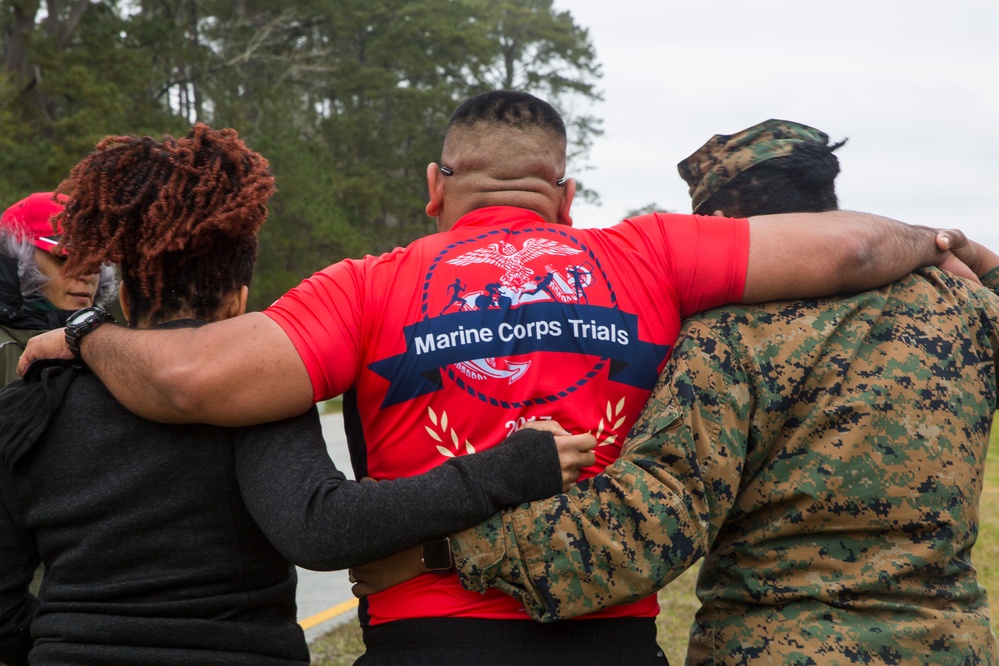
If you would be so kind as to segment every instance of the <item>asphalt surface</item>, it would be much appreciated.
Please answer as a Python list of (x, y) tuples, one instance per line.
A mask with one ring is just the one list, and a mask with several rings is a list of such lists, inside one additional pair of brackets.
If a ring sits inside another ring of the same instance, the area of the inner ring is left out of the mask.
[[(346, 571), (318, 572), (298, 568), (299, 578), (297, 596), (299, 622), (306, 628), (306, 638), (310, 642), (340, 623), (356, 617), (355, 599), (351, 593)], [(341, 413), (323, 414), (321, 421), (330, 456), (337, 467), (349, 478), (353, 478)]]

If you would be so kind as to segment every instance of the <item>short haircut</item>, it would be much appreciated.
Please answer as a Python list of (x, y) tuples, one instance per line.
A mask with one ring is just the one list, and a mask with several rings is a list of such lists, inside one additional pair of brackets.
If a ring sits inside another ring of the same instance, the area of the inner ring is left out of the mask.
[(527, 93), (511, 91), (499, 90), (484, 93), (473, 97), (462, 103), (451, 115), (447, 128), (447, 134), (455, 127), (468, 127), (481, 123), (506, 126), (521, 129), (543, 129), (564, 141), (566, 137), (566, 128), (561, 115), (548, 103)]

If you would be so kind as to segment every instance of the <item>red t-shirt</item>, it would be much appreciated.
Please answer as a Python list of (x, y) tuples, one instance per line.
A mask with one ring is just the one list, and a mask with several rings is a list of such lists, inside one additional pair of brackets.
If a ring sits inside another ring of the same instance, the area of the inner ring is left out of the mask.
[[(355, 388), (367, 451), (367, 474), (378, 480), (414, 476), (454, 457), (494, 446), (526, 421), (554, 418), (571, 432), (593, 432), (598, 438), (597, 464), (583, 476), (592, 476), (617, 457), (624, 438), (641, 411), (675, 341), (683, 317), (742, 298), (748, 261), (748, 221), (688, 215), (649, 214), (603, 229), (580, 229), (550, 224), (529, 210), (493, 206), (464, 215), (450, 232), (436, 233), (383, 256), (338, 262), (305, 281), (265, 311), (285, 330), (303, 359), (313, 383), (316, 402)], [(371, 624), (420, 617), (466, 617), (496, 619), (528, 619), (519, 602), (495, 590), (484, 595), (463, 590), (456, 576), (428, 574), (367, 598)], [(654, 596), (632, 604), (614, 607), (588, 617), (655, 616), (659, 610)]]

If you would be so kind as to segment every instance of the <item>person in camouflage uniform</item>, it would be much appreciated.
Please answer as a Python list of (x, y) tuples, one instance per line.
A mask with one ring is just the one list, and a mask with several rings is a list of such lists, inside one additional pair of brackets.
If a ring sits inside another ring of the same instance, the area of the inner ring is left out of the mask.
[[(984, 465), (997, 394), (999, 297), (989, 290), (931, 267), (881, 288), (849, 297), (717, 309), (687, 320), (673, 355), (617, 462), (564, 495), (506, 512), (452, 537), (453, 556), (463, 584), (474, 591), (495, 587), (519, 598), (533, 618), (552, 622), (643, 597), (667, 584), (703, 557), (696, 593), (702, 604), (691, 629), (687, 664), (845, 664), (868, 663), (986, 664), (999, 662), (986, 595), (970, 558), (978, 532)], [(679, 166), (700, 212), (723, 211), (733, 217), (760, 213), (754, 202), (777, 208), (836, 198), (832, 184), (839, 167), (825, 134), (796, 123), (771, 120), (736, 135), (717, 136)], [(999, 289), (999, 258), (979, 247), (987, 256), (977, 267), (987, 288)]]

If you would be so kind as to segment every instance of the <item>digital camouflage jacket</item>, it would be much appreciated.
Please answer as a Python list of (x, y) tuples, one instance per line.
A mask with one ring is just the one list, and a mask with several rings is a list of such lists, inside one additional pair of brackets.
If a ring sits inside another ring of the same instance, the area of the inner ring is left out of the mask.
[[(687, 320), (671, 361), (616, 463), (566, 494), (500, 514), (452, 539), (462, 584), (477, 591), (493, 586), (519, 598), (533, 618), (546, 621), (582, 615), (604, 606), (638, 599), (663, 586), (703, 557), (696, 593), (702, 604), (691, 629), (688, 664), (991, 664), (999, 661), (984, 587), (979, 584), (970, 554), (978, 532), (984, 465), (997, 394), (999, 296), (928, 268), (878, 290), (843, 298), (716, 309)], [(999, 288), (999, 268), (982, 281)]]

